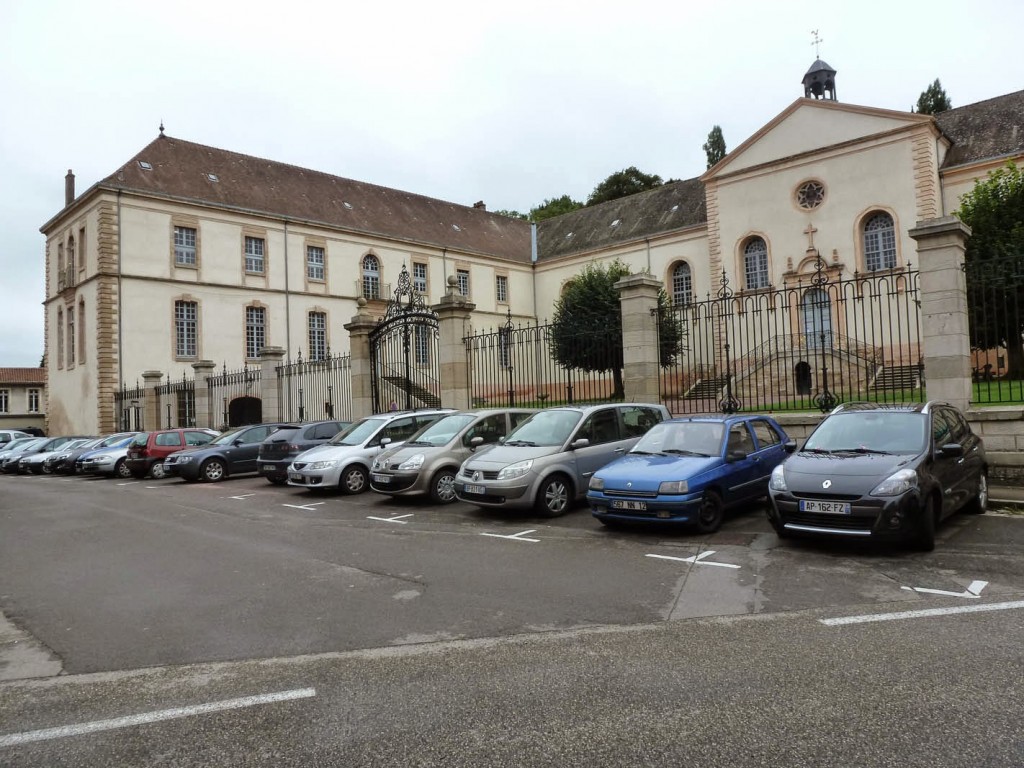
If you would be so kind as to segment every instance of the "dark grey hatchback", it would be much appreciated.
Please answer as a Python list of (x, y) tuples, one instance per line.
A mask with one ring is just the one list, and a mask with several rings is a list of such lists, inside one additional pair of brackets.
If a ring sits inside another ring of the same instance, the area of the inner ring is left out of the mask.
[(925, 552), (934, 549), (936, 528), (943, 519), (960, 510), (983, 514), (987, 504), (987, 462), (982, 442), (959, 410), (947, 403), (931, 402), (924, 404), (900, 405), (869, 403), (850, 403), (839, 406), (813, 431), (802, 448), (773, 470), (769, 487), (771, 502), (767, 517), (780, 537), (807, 534), (838, 537), (902, 540)]

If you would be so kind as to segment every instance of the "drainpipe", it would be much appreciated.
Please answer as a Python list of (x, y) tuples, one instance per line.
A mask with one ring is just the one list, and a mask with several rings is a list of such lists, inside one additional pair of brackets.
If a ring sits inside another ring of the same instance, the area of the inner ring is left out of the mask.
[[(119, 390), (124, 384), (123, 374), (123, 295), (122, 262), (122, 190), (118, 188), (117, 195), (117, 225), (118, 229), (117, 246), (117, 288), (118, 303), (117, 310), (118, 314), (117, 337), (118, 381), (117, 386)], [(121, 425), (121, 414), (117, 414), (117, 425)]]
[(447, 251), (446, 247), (442, 247), (442, 263), (443, 269), (442, 292), (442, 296), (447, 294), (447, 279), (448, 275), (447, 271), (446, 252)]
[(537, 273), (536, 269), (538, 257), (537, 234), (537, 226), (536, 222), (531, 222), (531, 256), (533, 299), (533, 312), (535, 321), (539, 321), (537, 303), (537, 293), (536, 278)]
[[(283, 219), (284, 233), (284, 261), (286, 318), (285, 362), (290, 362), (291, 358), (290, 349), (290, 342), (291, 338), (290, 327), (290, 301), (289, 278), (288, 249), (288, 223), (287, 219)], [(287, 410), (289, 421), (292, 413), (291, 390), (290, 385), (287, 389)], [(325, 276), (326, 278), (326, 246), (325, 248)]]
[(651, 275), (651, 256), (650, 243), (649, 238), (645, 237), (646, 248), (647, 262), (647, 273)]

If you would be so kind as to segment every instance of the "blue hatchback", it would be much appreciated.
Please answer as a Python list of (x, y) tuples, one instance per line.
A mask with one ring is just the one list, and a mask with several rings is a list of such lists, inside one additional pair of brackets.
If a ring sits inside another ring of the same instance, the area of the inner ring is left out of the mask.
[(672, 419), (656, 425), (625, 455), (597, 471), (591, 478), (587, 498), (594, 516), (606, 525), (618, 522), (672, 522), (692, 525), (702, 533), (714, 532), (721, 526), (726, 507), (767, 496), (769, 479), (773, 470), (797, 445), (774, 419), (761, 415), (708, 416)]

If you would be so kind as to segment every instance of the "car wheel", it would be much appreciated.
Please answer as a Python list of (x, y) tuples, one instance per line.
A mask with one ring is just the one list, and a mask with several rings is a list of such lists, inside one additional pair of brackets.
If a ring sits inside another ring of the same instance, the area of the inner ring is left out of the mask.
[(431, 498), (435, 503), (442, 504), (449, 504), (456, 501), (455, 490), (455, 472), (450, 469), (442, 469), (437, 472), (431, 480), (430, 493)]
[(150, 468), (150, 474), (153, 479), (161, 479), (166, 476), (163, 461), (155, 461)]
[(53, 474), (53, 469), (52, 465), (48, 466), (45, 463), (41, 465), (41, 469), (43, 474)]
[(716, 492), (709, 489), (704, 492), (698, 512), (696, 523), (697, 530), (701, 533), (707, 534), (716, 532), (721, 526), (724, 518), (724, 506), (721, 496)]
[(344, 494), (353, 495), (363, 493), (366, 489), (368, 480), (366, 471), (361, 465), (351, 465), (343, 470), (339, 487)]
[(541, 515), (547, 517), (557, 517), (567, 513), (572, 499), (572, 487), (569, 481), (564, 475), (556, 474), (545, 480), (539, 490), (535, 502), (535, 509)]
[(918, 528), (912, 540), (913, 548), (919, 551), (926, 552), (933, 551), (935, 546), (936, 516), (936, 507), (933, 495), (929, 495), (923, 500)]
[(203, 480), (209, 482), (217, 482), (225, 478), (227, 473), (224, 463), (218, 459), (208, 459), (200, 466), (200, 475)]
[(983, 471), (979, 476), (976, 488), (976, 494), (968, 503), (965, 507), (965, 511), (970, 514), (984, 514), (987, 509), (988, 495), (986, 474)]

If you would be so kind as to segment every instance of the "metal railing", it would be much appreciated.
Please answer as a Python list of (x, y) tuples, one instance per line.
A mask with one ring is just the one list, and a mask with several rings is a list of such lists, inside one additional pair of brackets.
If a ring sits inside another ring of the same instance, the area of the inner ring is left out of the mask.
[(114, 393), (114, 411), (117, 418), (119, 431), (141, 431), (146, 429), (144, 417), (145, 407), (145, 388), (137, 381), (134, 387), (130, 387), (123, 382), (121, 388)]
[(197, 426), (195, 397), (195, 380), (187, 378), (184, 373), (180, 380), (171, 380), (169, 375), (167, 382), (156, 387), (156, 393), (159, 399), (157, 410), (159, 417), (163, 418), (165, 428), (169, 429), (175, 427), (181, 428)]
[(1024, 297), (1024, 253), (1009, 253), (996, 258), (986, 258), (976, 255), (964, 265), (967, 289), (967, 300), (970, 335), (972, 375), (972, 403), (984, 404), (1024, 402)]
[(328, 350), (327, 357), (315, 360), (303, 360), (300, 352), (294, 361), (286, 362), (276, 368), (280, 406), (279, 419), (285, 421), (312, 421), (332, 419), (353, 420), (351, 373), (351, 359), (349, 353), (332, 356)]
[(207, 381), (211, 414), (211, 420), (218, 422), (221, 429), (262, 422), (262, 402), (260, 385), (261, 369), (257, 366), (228, 371), (225, 363), (220, 374), (209, 377)]

